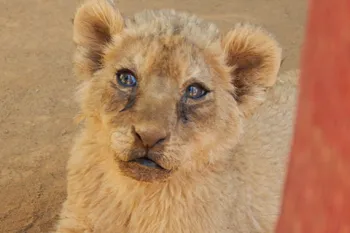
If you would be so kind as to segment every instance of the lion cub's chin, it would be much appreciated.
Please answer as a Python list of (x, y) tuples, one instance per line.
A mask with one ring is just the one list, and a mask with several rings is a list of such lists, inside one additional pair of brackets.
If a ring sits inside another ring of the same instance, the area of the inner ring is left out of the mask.
[(147, 157), (141, 157), (143, 158), (139, 158), (129, 161), (120, 161), (118, 162), (119, 166), (120, 169), (123, 174), (124, 175), (129, 177), (135, 180), (145, 182), (155, 182), (164, 181), (171, 175), (172, 171), (164, 168), (155, 161)]

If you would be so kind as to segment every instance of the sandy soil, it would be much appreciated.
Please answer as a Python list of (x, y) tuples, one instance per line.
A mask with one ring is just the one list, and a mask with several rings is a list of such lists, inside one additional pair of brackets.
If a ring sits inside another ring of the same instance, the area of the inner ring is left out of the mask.
[[(48, 232), (57, 218), (61, 204), (65, 196), (65, 166), (76, 127), (72, 119), (77, 109), (72, 97), (77, 83), (72, 74), (71, 58), (73, 47), (71, 39), (72, 30), (71, 19), (79, 1), (72, 0), (0, 0), (0, 193), (0, 233), (13, 232)], [(281, 70), (298, 68), (300, 47), (303, 37), (306, 8), (306, 0), (146, 0), (120, 0), (118, 4), (123, 13), (128, 14), (147, 8), (172, 8), (190, 11), (215, 22), (225, 30), (238, 21), (249, 21), (263, 25), (274, 34), (283, 46), (286, 59)]]

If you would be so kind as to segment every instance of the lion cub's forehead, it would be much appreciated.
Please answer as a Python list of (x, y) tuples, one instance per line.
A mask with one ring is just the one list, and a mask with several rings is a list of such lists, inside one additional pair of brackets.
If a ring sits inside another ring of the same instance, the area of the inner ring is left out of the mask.
[(169, 36), (178, 35), (186, 39), (199, 46), (204, 48), (210, 44), (217, 41), (220, 37), (218, 28), (214, 24), (205, 21), (197, 17), (197, 16), (186, 13), (173, 10), (146, 10), (136, 14), (132, 18), (126, 19), (125, 24), (127, 29), (132, 33), (142, 36)]
[(136, 53), (133, 60), (137, 68), (143, 75), (164, 77), (170, 78), (177, 81), (179, 85), (186, 82), (189, 78), (195, 78), (200, 79), (204, 82), (210, 82), (210, 74), (208, 65), (204, 59), (203, 52), (198, 48), (192, 44), (176, 37), (163, 37), (156, 40), (152, 40), (148, 47), (144, 48), (144, 53)]

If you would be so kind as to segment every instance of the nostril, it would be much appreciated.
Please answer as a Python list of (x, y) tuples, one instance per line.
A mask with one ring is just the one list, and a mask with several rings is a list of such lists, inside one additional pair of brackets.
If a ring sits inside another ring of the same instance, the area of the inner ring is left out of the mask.
[(141, 141), (142, 141), (142, 139), (140, 135), (135, 131), (135, 135), (137, 138), (138, 139)]
[(132, 131), (136, 139), (137, 139), (142, 142), (142, 138), (140, 134), (139, 134), (134, 126), (132, 126)]

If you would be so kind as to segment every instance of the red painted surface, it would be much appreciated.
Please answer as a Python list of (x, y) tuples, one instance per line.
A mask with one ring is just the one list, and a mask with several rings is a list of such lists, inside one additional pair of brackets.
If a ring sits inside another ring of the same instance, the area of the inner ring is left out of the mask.
[(307, 30), (302, 59), (301, 88), (294, 141), (290, 161), (281, 215), (277, 228), (277, 233), (350, 233), (350, 0), (311, 0), (309, 6), (309, 16), (307, 26)]

